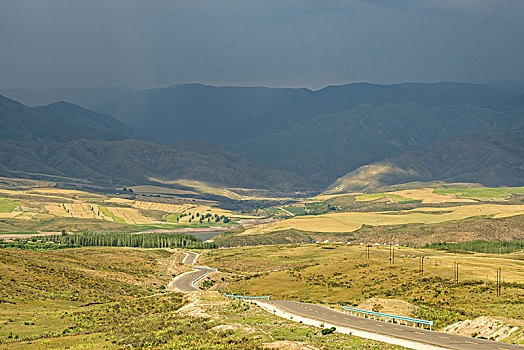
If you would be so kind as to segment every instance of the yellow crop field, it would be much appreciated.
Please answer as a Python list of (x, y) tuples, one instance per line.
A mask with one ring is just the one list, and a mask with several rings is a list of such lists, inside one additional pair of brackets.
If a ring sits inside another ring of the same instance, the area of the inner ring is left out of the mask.
[[(508, 205), (486, 204), (460, 206), (443, 209), (448, 212), (442, 213), (440, 208), (421, 208), (392, 212), (353, 212), (333, 213), (314, 216), (300, 216), (291, 218), (277, 223), (265, 230), (280, 230), (293, 228), (306, 231), (317, 232), (351, 232), (357, 230), (363, 225), (379, 226), (388, 225), (396, 225), (414, 223), (430, 224), (456, 220), (460, 220), (476, 216), (492, 216), (503, 215), (507, 217), (521, 214), (524, 209), (524, 205)], [(432, 211), (438, 211), (438, 213), (432, 213)]]
[(196, 206), (189, 204), (173, 204), (161, 203), (141, 201), (133, 201), (129, 204), (137, 209), (154, 210), (158, 210), (170, 213), (182, 213)]
[(18, 211), (15, 211), (11, 212), (0, 212), (0, 219), (13, 218), (14, 218), (22, 213), (23, 212)]
[(151, 224), (157, 222), (152, 219), (142, 215), (137, 209), (132, 208), (110, 207), (108, 208), (115, 216), (124, 219), (125, 223), (132, 224)]
[(434, 193), (434, 188), (420, 188), (422, 189), (417, 189), (401, 190), (392, 192), (388, 192), (388, 194), (398, 195), (403, 197), (422, 200), (422, 203), (433, 203), (456, 202), (476, 202), (472, 199), (459, 198), (454, 194)]
[(56, 216), (63, 217), (83, 218), (98, 219), (113, 221), (110, 217), (104, 215), (100, 209), (98, 205), (89, 203), (46, 203), (45, 208), (48, 213)]

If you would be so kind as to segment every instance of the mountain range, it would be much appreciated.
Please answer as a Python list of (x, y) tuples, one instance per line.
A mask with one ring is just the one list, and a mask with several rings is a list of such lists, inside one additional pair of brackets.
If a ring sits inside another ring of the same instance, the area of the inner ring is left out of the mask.
[(128, 184), (146, 183), (153, 178), (166, 180), (189, 179), (204, 181), (220, 186), (257, 188), (281, 191), (338, 191), (371, 190), (386, 185), (415, 181), (446, 181), (477, 182), (492, 186), (522, 185), (524, 157), (524, 98), (518, 84), (494, 83), (490, 86), (462, 83), (409, 83), (390, 85), (359, 83), (324, 88), (320, 90), (235, 87), (216, 87), (197, 84), (177, 85), (160, 89), (137, 90), (128, 88), (53, 90), (11, 90), (2, 92), (29, 104), (52, 103), (42, 106), (29, 107), (5, 97), (0, 97), (0, 174), (38, 173)]

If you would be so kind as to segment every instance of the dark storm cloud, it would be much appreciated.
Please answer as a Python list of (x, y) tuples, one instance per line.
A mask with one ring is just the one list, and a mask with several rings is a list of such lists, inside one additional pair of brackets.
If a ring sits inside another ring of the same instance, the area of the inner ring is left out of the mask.
[(524, 2), (520, 0), (350, 0), (343, 1), (283, 0), (144, 1), (72, 0), (0, 0), (0, 88), (19, 87), (60, 87), (130, 85), (140, 87), (164, 85), (183, 82), (198, 82), (224, 84), (319, 87), (326, 84), (365, 80), (385, 83), (403, 81), (483, 81), (513, 79), (524, 79), (524, 25), (521, 17), (524, 12)]

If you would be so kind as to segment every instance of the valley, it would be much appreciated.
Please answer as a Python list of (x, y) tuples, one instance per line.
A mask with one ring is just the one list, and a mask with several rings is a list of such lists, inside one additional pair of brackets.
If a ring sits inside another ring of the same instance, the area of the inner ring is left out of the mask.
[(405, 350), (524, 350), (524, 45), (524, 1), (462, 0), (195, 1), (191, 0), (162, 1), (0, 0), (0, 350)]
[[(283, 310), (271, 312), (242, 300), (227, 299), (226, 294), (253, 296), (270, 295), (274, 306), (322, 304), (339, 311), (343, 306), (432, 321), (439, 337), (457, 333), (467, 344), (486, 339), (500, 342), (485, 345), (523, 344), (523, 302), (524, 194), (523, 109), (517, 104), (505, 105), (511, 93), (472, 83), (382, 85), (389, 92), (378, 99), (375, 84), (335, 86), (317, 91), (246, 88), (219, 88), (201, 85), (183, 85), (152, 91), (125, 90), (125, 98), (108, 101), (101, 95), (82, 107), (71, 103), (84, 101), (80, 94), (69, 101), (31, 107), (0, 96), (0, 220), (0, 349), (72, 348), (289, 349), (398, 349), (415, 345), (340, 333), (328, 327), (293, 321)], [(184, 263), (185, 252), (199, 255), (197, 273)], [(188, 114), (203, 124), (199, 129), (187, 124)], [(205, 111), (212, 107), (222, 119), (210, 119)], [(143, 103), (140, 107), (128, 102), (128, 93)], [(182, 127), (173, 133), (165, 133), (174, 123)], [(156, 116), (148, 127), (144, 115)], [(121, 105), (115, 118), (112, 103)], [(195, 282), (201, 271), (210, 272)], [(175, 287), (183, 279), (184, 288)]]

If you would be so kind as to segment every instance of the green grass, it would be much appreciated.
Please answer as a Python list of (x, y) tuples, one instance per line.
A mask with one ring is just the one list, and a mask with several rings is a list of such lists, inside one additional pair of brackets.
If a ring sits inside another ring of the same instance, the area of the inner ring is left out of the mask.
[(173, 214), (173, 213), (166, 216), (166, 221), (169, 222), (174, 223), (178, 223), (180, 216), (180, 214)]
[(437, 188), (432, 192), (439, 194), (456, 194), (460, 198), (474, 199), (495, 198), (503, 198), (511, 195), (518, 194), (524, 194), (524, 187), (503, 187), (499, 188), (465, 188), (461, 189), (449, 188)]
[(107, 207), (103, 206), (99, 206), (100, 209), (105, 216), (108, 216), (113, 218), (114, 222), (126, 224), (125, 220), (121, 218), (114, 215)]
[(14, 209), (20, 205), (20, 203), (16, 202), (11, 199), (5, 198), (0, 198), (0, 212), (5, 213), (9, 213), (13, 211)]
[(296, 206), (289, 206), (281, 207), (285, 210), (284, 212), (288, 211), (289, 212), (295, 215), (302, 215), (306, 214), (305, 210), (303, 205), (300, 205)]
[(78, 197), (78, 199), (84, 200), (90, 202), (102, 202), (106, 200), (105, 198), (91, 197)]

